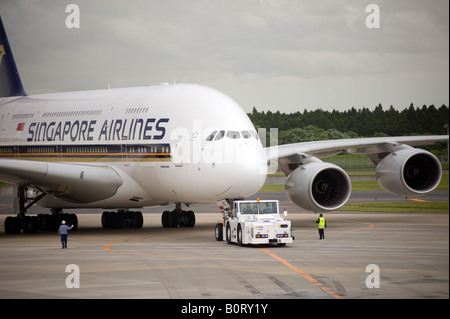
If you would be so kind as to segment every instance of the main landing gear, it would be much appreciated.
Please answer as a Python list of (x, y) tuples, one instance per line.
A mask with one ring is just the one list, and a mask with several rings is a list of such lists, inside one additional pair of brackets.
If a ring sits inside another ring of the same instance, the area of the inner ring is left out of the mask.
[(118, 212), (104, 212), (101, 217), (102, 227), (105, 228), (142, 228), (143, 224), (143, 217), (142, 212), (138, 211), (119, 210)]
[[(73, 230), (78, 229), (78, 217), (74, 214), (64, 214), (61, 209), (51, 209), (51, 214), (39, 214), (36, 216), (25, 216), (26, 213), (29, 208), (45, 197), (46, 193), (28, 185), (21, 185), (17, 187), (15, 194), (15, 205), (17, 217), (6, 217), (4, 225), (5, 233), (10, 234), (18, 234), (23, 230), (24, 233), (36, 233), (40, 230), (49, 231), (57, 231), (63, 220), (69, 225), (74, 225)], [(120, 210), (116, 212), (105, 212), (102, 214), (101, 221), (103, 228), (143, 228), (143, 214), (139, 211)], [(176, 203), (174, 211), (164, 211), (161, 220), (163, 228), (194, 227), (196, 220), (194, 212), (182, 210), (181, 203)]]
[(177, 203), (175, 209), (172, 211), (164, 211), (162, 215), (161, 221), (164, 228), (177, 228), (178, 226), (183, 227), (195, 227), (195, 215), (193, 211), (185, 211), (181, 209), (181, 203)]
[(78, 220), (76, 214), (63, 214), (61, 209), (52, 209), (50, 214), (39, 214), (36, 216), (27, 216), (25, 215), (28, 209), (42, 199), (46, 194), (27, 185), (19, 185), (15, 192), (15, 205), (17, 216), (15, 217), (10, 216), (6, 217), (4, 225), (5, 233), (10, 234), (18, 234), (23, 230), (24, 233), (36, 233), (40, 230), (51, 231), (57, 231), (63, 219), (69, 225), (73, 225), (75, 231), (78, 227)]

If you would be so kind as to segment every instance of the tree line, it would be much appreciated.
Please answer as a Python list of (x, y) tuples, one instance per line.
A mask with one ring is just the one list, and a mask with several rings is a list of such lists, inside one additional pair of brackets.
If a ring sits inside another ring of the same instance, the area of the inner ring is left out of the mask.
[(270, 128), (278, 128), (278, 141), (279, 145), (283, 144), (317, 140), (365, 137), (388, 136), (435, 135), (440, 135), (448, 133), (445, 125), (449, 123), (449, 106), (443, 105), (437, 109), (434, 105), (417, 107), (411, 103), (410, 107), (400, 111), (391, 106), (385, 111), (380, 103), (373, 111), (367, 108), (357, 109), (353, 107), (346, 111), (326, 111), (319, 109), (312, 111), (295, 112), (290, 114), (268, 111), (258, 111), (255, 106), (249, 116), (256, 128), (266, 128), (268, 133)]

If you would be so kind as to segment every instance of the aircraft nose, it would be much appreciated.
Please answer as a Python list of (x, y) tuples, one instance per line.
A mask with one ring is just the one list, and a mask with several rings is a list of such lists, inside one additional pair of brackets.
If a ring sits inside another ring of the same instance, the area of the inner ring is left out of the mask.
[(213, 193), (219, 198), (244, 198), (250, 196), (259, 191), (264, 184), (267, 173), (267, 166), (265, 152), (259, 142), (255, 140), (253, 143), (240, 140), (223, 140), (206, 145), (203, 150), (203, 159), (209, 172), (208, 178), (217, 180), (217, 188), (207, 190)]
[(237, 149), (233, 165), (233, 188), (240, 191), (241, 194), (245, 197), (250, 196), (259, 191), (264, 184), (267, 174), (267, 164), (265, 158), (265, 154), (262, 147), (255, 147), (255, 145), (240, 145)]
[(264, 151), (263, 151), (262, 147), (256, 147), (253, 145), (245, 145), (240, 148), (239, 152), (240, 158), (237, 159), (237, 163), (243, 172), (248, 172), (249, 176), (261, 175), (265, 178), (267, 174), (267, 164)]

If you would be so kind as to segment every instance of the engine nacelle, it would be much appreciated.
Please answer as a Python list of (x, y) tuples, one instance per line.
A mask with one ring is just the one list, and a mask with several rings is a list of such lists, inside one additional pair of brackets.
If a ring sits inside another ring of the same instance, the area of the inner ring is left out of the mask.
[(314, 161), (304, 164), (294, 170), (288, 177), (285, 186), (288, 198), (298, 206), (308, 210), (317, 212), (326, 211), (331, 211), (339, 209), (346, 203), (350, 196), (351, 192), (351, 182), (349, 177), (343, 169), (333, 164), (323, 162), (318, 159), (314, 159)]
[(391, 153), (378, 163), (376, 170), (376, 176), (378, 184), (387, 191), (400, 196), (411, 196), (409, 195), (419, 196), (428, 193), (437, 187), (442, 177), (442, 169), (439, 161), (434, 155), (427, 151), (420, 149), (416, 149), (406, 145), (402, 145), (393, 149)]

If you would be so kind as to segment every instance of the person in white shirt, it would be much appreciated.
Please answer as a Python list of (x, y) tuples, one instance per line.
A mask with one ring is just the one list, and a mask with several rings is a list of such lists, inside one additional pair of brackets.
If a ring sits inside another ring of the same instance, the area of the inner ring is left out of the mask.
[(69, 226), (67, 226), (65, 220), (63, 220), (60, 227), (59, 228), (58, 232), (61, 236), (62, 249), (68, 248), (67, 247), (67, 242), (68, 230), (71, 230), (73, 227), (73, 225)]

